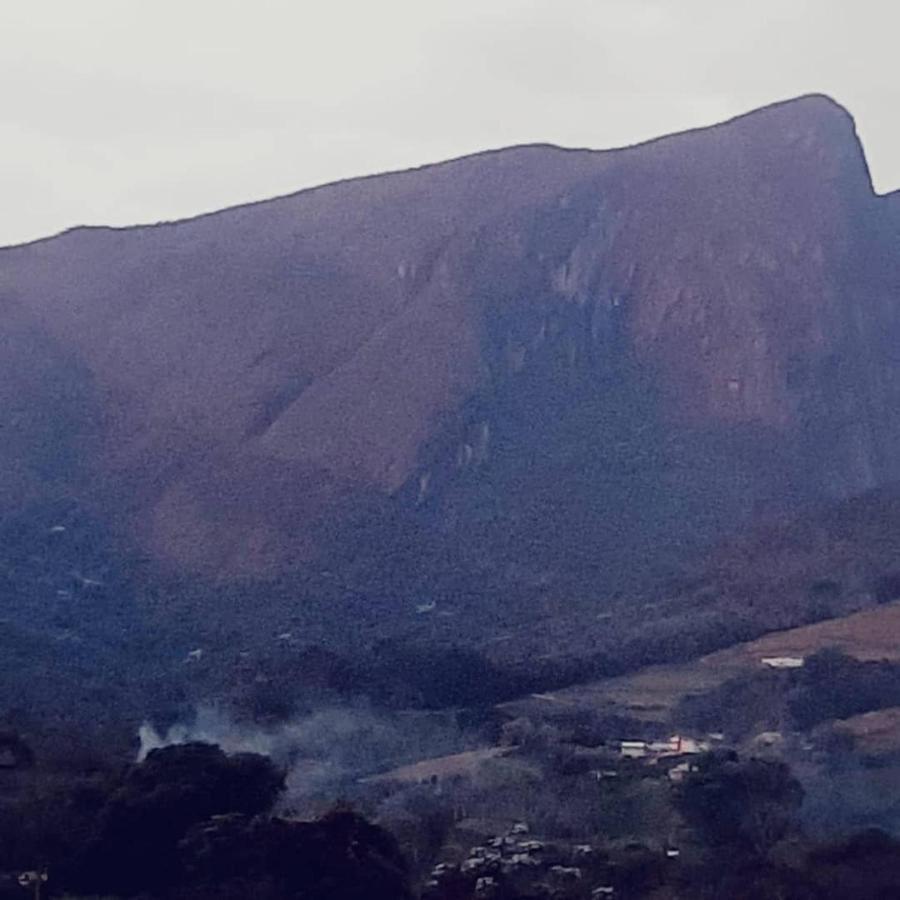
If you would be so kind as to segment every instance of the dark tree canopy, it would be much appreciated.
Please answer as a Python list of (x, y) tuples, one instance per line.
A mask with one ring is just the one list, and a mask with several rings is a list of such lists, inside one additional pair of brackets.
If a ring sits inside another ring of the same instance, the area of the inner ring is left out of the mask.
[(284, 785), (284, 776), (268, 758), (254, 754), (239, 754), (229, 757), (217, 746), (200, 743), (190, 743), (153, 750), (143, 762), (132, 767), (109, 798), (99, 817), (96, 836), (75, 867), (75, 880), (80, 886), (95, 891), (110, 891), (125, 894), (161, 887), (176, 880), (179, 874), (177, 846), (190, 827), (213, 816), (232, 813), (251, 815), (268, 812)]
[(677, 796), (678, 806), (685, 818), (698, 832), (709, 846), (738, 845), (760, 856), (790, 831), (803, 798), (803, 789), (783, 762), (758, 759), (740, 760), (734, 752), (719, 754), (708, 754), (700, 761), (699, 771), (687, 778)]
[(385, 831), (352, 812), (340, 811), (313, 822), (297, 822), (280, 819), (235, 815), (222, 817), (194, 826), (181, 843), (180, 852), (189, 885), (183, 897), (301, 897), (305, 900), (404, 900), (411, 897), (405, 862), (394, 839)]
[(886, 708), (900, 704), (900, 666), (888, 660), (861, 661), (834, 648), (826, 648), (807, 658), (805, 665), (796, 675), (796, 686), (789, 699), (790, 712), (798, 728), (807, 729), (830, 719), (846, 718), (860, 713)]

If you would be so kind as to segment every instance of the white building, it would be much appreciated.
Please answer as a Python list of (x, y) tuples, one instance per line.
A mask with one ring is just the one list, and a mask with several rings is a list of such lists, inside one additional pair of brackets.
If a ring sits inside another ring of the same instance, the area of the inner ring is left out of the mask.
[(761, 664), (770, 668), (779, 669), (791, 669), (803, 667), (805, 662), (804, 657), (796, 657), (786, 656), (780, 657), (774, 656), (772, 657), (764, 657), (759, 660)]
[(649, 752), (647, 741), (633, 741), (625, 740), (620, 742), (620, 752), (622, 757), (627, 758), (643, 758), (647, 756)]
[(711, 746), (709, 742), (682, 735), (676, 734), (663, 741), (654, 741), (647, 745), (650, 753), (656, 756), (667, 756), (687, 754), (698, 754), (708, 751)]

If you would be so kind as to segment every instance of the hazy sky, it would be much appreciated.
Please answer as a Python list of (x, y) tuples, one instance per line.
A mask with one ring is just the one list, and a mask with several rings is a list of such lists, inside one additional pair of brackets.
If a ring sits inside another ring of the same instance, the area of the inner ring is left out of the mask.
[(878, 190), (900, 188), (900, 66), (897, 55), (900, 3), (892, 0), (326, 0), (0, 0), (0, 245), (30, 239), (76, 224), (123, 224), (171, 219), (357, 174), (406, 167), (491, 147), (534, 141), (600, 148), (627, 144), (668, 132), (714, 122), (767, 103), (807, 92), (829, 92), (855, 115)]

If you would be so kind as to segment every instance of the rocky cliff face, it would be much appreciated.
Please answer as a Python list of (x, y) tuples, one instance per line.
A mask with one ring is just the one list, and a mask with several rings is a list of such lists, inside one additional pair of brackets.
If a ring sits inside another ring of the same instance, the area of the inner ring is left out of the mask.
[(850, 116), (825, 97), (806, 97), (711, 128), (608, 153), (521, 146), (400, 173), (350, 181), (182, 222), (129, 229), (77, 229), (52, 239), (0, 251), (0, 405), (4, 426), (2, 496), (12, 505), (74, 495), (163, 565), (180, 571), (269, 574), (317, 560), (349, 538), (344, 525), (366, 508), (372, 535), (383, 535), (403, 518), (401, 543), (434, 559), (472, 560), (540, 576), (556, 566), (601, 569), (633, 566), (634, 555), (699, 539), (763, 506), (851, 494), (899, 477), (894, 445), (900, 436), (900, 219), (896, 199), (875, 197)]

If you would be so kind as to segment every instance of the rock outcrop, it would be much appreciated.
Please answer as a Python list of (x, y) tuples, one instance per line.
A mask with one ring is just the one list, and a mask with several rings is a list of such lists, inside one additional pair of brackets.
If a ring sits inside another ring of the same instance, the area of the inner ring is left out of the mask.
[(79, 228), (50, 239), (0, 251), (0, 422), (0, 497), (11, 506), (74, 495), (163, 566), (186, 572), (265, 575), (314, 561), (342, 540), (347, 510), (391, 500), (430, 541), (467, 547), (486, 565), (533, 568), (530, 577), (555, 564), (614, 568), (667, 542), (676, 549), (758, 509), (854, 493), (897, 479), (900, 412), (900, 210), (896, 197), (875, 196), (850, 115), (826, 97), (810, 95), (717, 126), (607, 153), (526, 145), (409, 171), (349, 181), (181, 222), (123, 229)]

